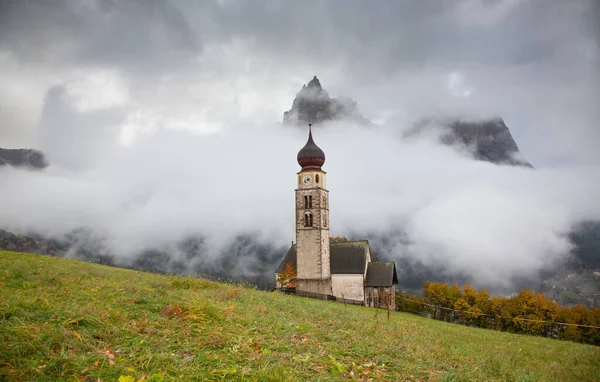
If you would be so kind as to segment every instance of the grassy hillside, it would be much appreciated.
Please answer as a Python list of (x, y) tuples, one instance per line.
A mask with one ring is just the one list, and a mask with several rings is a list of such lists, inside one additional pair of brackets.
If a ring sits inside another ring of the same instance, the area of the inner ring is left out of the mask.
[(136, 381), (140, 379), (149, 381), (242, 379), (253, 380), (330, 380), (347, 379), (460, 381), (464, 380), (573, 381), (600, 381), (600, 347), (465, 327), (396, 312), (387, 320), (385, 311), (260, 291), (198, 279), (157, 275), (62, 259), (0, 251), (0, 380), (69, 380)]

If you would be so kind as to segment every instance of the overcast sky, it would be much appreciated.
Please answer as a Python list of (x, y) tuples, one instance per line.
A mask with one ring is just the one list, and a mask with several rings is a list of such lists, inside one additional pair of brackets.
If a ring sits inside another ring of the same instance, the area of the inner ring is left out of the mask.
[(445, 110), (485, 116), (498, 114), (505, 119), (524, 155), (536, 166), (576, 163), (599, 164), (600, 154), (596, 142), (600, 141), (600, 89), (600, 4), (594, 0), (473, 0), (451, 1), (253, 1), (231, 0), (214, 1), (44, 1), (0, 0), (0, 147), (40, 147), (44, 103), (57, 85), (80, 97), (79, 108), (98, 109), (121, 106), (123, 114), (115, 120), (124, 142), (139, 134), (164, 127), (209, 132), (236, 126), (280, 121), (299, 88), (317, 74), (330, 94), (354, 97), (365, 117), (380, 123), (388, 120), (411, 121), (422, 116)]
[[(326, 152), (333, 236), (353, 232), (391, 234), (387, 257), (408, 256), (455, 271), (471, 273), (477, 281), (506, 286), (511, 277), (527, 277), (567, 257), (572, 246), (564, 235), (582, 220), (600, 219), (600, 106), (600, 2), (595, 0), (329, 1), (118, 1), (0, 0), (0, 147), (29, 147), (43, 149), (52, 165), (41, 174), (0, 168), (0, 226), (18, 230), (32, 228), (45, 233), (64, 233), (85, 225), (110, 238), (113, 248), (125, 253), (200, 231), (223, 242), (250, 227), (257, 236), (277, 246), (294, 239), (293, 194), (298, 166), (294, 157), (306, 140), (306, 132), (278, 125), (300, 88), (316, 74), (331, 95), (356, 99), (361, 114), (381, 127), (367, 131), (343, 122), (315, 133), (315, 140)], [(504, 118), (523, 154), (536, 170), (478, 162), (431, 141), (401, 141), (402, 132), (418, 119), (434, 115)], [(411, 240), (393, 237), (399, 226)]]

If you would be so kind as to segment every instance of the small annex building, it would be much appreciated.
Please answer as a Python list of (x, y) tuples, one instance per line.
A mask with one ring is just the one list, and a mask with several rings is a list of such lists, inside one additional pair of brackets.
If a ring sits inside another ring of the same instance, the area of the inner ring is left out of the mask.
[[(326, 174), (321, 167), (326, 159), (323, 151), (314, 143), (309, 123), (309, 140), (297, 155), (298, 161), (302, 169), (298, 174), (298, 187), (295, 191), (296, 195), (296, 244), (293, 243), (275, 271), (276, 277), (277, 289), (285, 289), (294, 288), (296, 293), (317, 298), (334, 298), (341, 301), (373, 307), (386, 307), (395, 308), (395, 285), (398, 281), (394, 262), (379, 262), (373, 257), (368, 240), (353, 241), (330, 238), (329, 223), (329, 192), (326, 188)], [(290, 272), (294, 275), (292, 282), (289, 276)]]
[[(372, 261), (369, 244), (367, 240), (361, 241), (352, 241), (334, 242), (330, 244), (331, 262), (331, 289), (330, 294), (345, 302), (374, 307), (387, 307), (389, 295), (391, 309), (395, 309), (395, 285), (398, 281), (394, 263)], [(296, 244), (292, 244), (290, 248), (276, 270), (276, 274), (282, 274), (288, 264), (295, 270), (297, 266), (297, 253)], [(285, 288), (277, 277), (277, 289)]]

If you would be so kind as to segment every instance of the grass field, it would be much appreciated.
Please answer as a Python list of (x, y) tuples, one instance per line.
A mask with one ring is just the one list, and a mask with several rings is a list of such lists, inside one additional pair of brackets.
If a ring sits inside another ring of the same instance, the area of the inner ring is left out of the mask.
[(255, 290), (241, 286), (222, 284), (200, 279), (158, 275), (62, 259), (0, 251), (0, 380), (160, 381), (183, 380), (320, 380), (495, 381), (600, 381), (600, 348), (576, 343), (470, 328), (392, 311), (389, 321), (386, 311)]

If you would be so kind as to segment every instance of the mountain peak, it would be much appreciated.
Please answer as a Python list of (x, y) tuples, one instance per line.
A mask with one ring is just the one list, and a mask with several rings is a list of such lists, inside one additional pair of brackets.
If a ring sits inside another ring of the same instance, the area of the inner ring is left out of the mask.
[(316, 74), (308, 84), (303, 86), (297, 94), (289, 111), (284, 112), (283, 123), (287, 125), (297, 125), (304, 126), (309, 122), (317, 124), (322, 122), (340, 120), (345, 118), (349, 118), (362, 124), (369, 124), (369, 121), (360, 115), (356, 102), (350, 99), (331, 98), (326, 90), (322, 86)]
[(311, 89), (315, 88), (318, 89), (322, 89), (322, 86), (319, 80), (316, 75), (315, 75), (312, 80), (308, 83), (307, 88)]
[(418, 135), (420, 132), (438, 128), (442, 133), (439, 138), (441, 143), (450, 146), (466, 148), (471, 152), (471, 156), (475, 159), (497, 164), (529, 167), (533, 167), (524, 157), (520, 151), (509, 129), (502, 118), (496, 117), (485, 119), (463, 119), (459, 118), (429, 119), (421, 121), (404, 136)]

